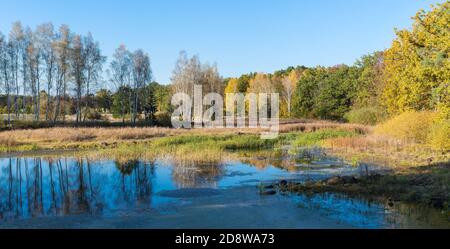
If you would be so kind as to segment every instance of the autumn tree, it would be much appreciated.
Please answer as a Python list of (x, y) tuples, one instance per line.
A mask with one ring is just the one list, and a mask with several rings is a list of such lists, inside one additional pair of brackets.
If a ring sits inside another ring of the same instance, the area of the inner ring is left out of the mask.
[(270, 75), (262, 73), (257, 73), (254, 78), (250, 79), (249, 84), (247, 91), (253, 93), (265, 93), (269, 94), (274, 92), (276, 87), (275, 87), (274, 83), (271, 78)]
[(450, 13), (450, 2), (446, 2), (433, 6), (429, 13), (423, 10), (419, 11), (413, 19), (414, 23), (411, 29), (400, 30), (396, 32), (397, 38), (393, 41), (392, 45), (384, 54), (385, 72), (386, 86), (383, 93), (383, 102), (390, 114), (400, 113), (409, 110), (439, 110), (441, 114), (444, 118), (450, 118), (450, 99), (449, 95), (450, 63), (450, 31), (449, 27)]
[(183, 92), (187, 94), (192, 97), (194, 90), (194, 85), (202, 85), (203, 93), (207, 93), (212, 92), (216, 93), (223, 94), (224, 89), (223, 80), (218, 71), (216, 63), (212, 65), (208, 64), (202, 64), (197, 56), (193, 56), (190, 58), (188, 58), (186, 53), (183, 51), (181, 51), (171, 78), (172, 84), (173, 92)]
[(202, 76), (201, 67), (200, 61), (197, 56), (195, 56), (188, 58), (185, 51), (181, 51), (180, 53), (171, 77), (172, 87), (174, 93), (180, 93), (182, 92), (187, 94), (192, 97), (194, 93), (194, 84), (200, 84)]
[(84, 39), (84, 43), (85, 75), (86, 73), (85, 80), (86, 89), (85, 108), (85, 113), (83, 119), (85, 122), (86, 117), (89, 112), (90, 98), (91, 91), (93, 86), (97, 85), (101, 79), (102, 68), (105, 61), (106, 61), (106, 57), (101, 54), (99, 43), (94, 41), (92, 34), (88, 32), (88, 35)]
[(238, 93), (239, 91), (238, 86), (239, 82), (238, 78), (231, 78), (226, 80), (226, 85), (224, 91), (225, 94), (230, 93)]
[(7, 106), (7, 120), (9, 125), (11, 120), (10, 118), (11, 104), (10, 96), (11, 92), (11, 74), (10, 76), (11, 70), (10, 71), (11, 65), (11, 63), (9, 55), (9, 49), (10, 49), (4, 36), (1, 32), (0, 34), (0, 84), (1, 82), (3, 87), (5, 94), (6, 92)]
[(50, 117), (51, 93), (53, 86), (56, 67), (56, 58), (55, 51), (53, 46), (55, 41), (55, 35), (53, 26), (50, 22), (39, 26), (37, 30), (41, 45), (42, 60), (45, 68), (45, 72), (47, 88), (46, 106), (45, 113), (45, 120), (49, 120)]
[[(147, 120), (150, 113), (153, 114), (153, 108), (150, 108), (149, 99), (149, 93), (146, 88), (146, 84), (151, 81), (152, 73), (150, 66), (150, 57), (145, 53), (141, 50), (136, 50), (132, 55), (132, 61), (133, 95), (133, 110), (132, 121), (134, 125), (136, 122), (138, 111), (139, 101), (144, 101), (141, 103), (144, 108), (144, 114)], [(140, 98), (139, 93), (141, 92), (142, 96)]]
[(296, 85), (299, 80), (301, 76), (301, 72), (300, 72), (296, 70), (292, 70), (289, 74), (289, 75), (283, 77), (281, 81), (282, 87), (282, 96), (285, 101), (287, 105), (287, 107), (288, 115), (291, 116), (291, 103), (293, 95), (295, 91)]
[(131, 95), (128, 95), (129, 91), (124, 91), (131, 86), (132, 72), (132, 54), (124, 45), (120, 45), (115, 51), (115, 53), (113, 54), (109, 72), (110, 81), (116, 86), (116, 91), (115, 102), (120, 109), (123, 124), (125, 121), (125, 114), (127, 111), (127, 106), (125, 103), (131, 99)]
[(80, 35), (75, 35), (73, 39), (73, 46), (70, 55), (71, 75), (74, 84), (76, 103), (76, 123), (80, 122), (82, 117), (81, 114), (81, 106), (82, 92), (85, 85), (85, 73), (84, 73), (86, 62), (85, 51), (84, 45), (82, 39)]
[(41, 79), (42, 69), (42, 54), (43, 44), (44, 40), (41, 32), (33, 32), (32, 30), (28, 29), (26, 33), (30, 42), (27, 48), (27, 56), (28, 60), (27, 64), (29, 68), (30, 79), (34, 113), (34, 119), (38, 121), (40, 120), (40, 107), (41, 103), (40, 98), (41, 84), (40, 86)]
[(14, 22), (11, 30), (9, 34), (10, 54), (10, 60), (11, 60), (10, 64), (11, 76), (13, 81), (13, 85), (15, 90), (14, 103), (14, 109), (16, 114), (16, 118), (20, 117), (19, 116), (19, 91), (20, 93), (19, 78), (20, 68), (21, 53), (23, 50), (23, 45), (24, 35), (22, 27), (20, 22)]
[(63, 117), (62, 118), (63, 122), (65, 121), (66, 109), (66, 100), (67, 84), (70, 74), (70, 65), (69, 61), (70, 57), (70, 50), (72, 35), (68, 26), (62, 25), (59, 29), (59, 31), (56, 35), (56, 39), (52, 46), (55, 51), (56, 71), (56, 105), (54, 113), (54, 121), (55, 123), (61, 113), (61, 108)]

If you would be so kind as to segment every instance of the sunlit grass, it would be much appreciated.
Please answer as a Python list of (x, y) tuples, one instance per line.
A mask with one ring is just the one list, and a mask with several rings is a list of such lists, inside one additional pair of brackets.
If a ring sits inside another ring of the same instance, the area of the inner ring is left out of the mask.
[(325, 140), (329, 139), (336, 138), (355, 137), (359, 135), (361, 135), (354, 131), (343, 130), (337, 129), (327, 129), (325, 130), (320, 130), (315, 132), (299, 134), (292, 143), (293, 146), (297, 147), (320, 146)]
[(144, 128), (53, 128), (33, 130), (21, 130), (0, 132), (0, 153), (18, 152), (61, 151), (79, 151), (84, 154), (107, 158), (120, 159), (124, 161), (132, 159), (166, 157), (196, 162), (219, 161), (230, 158), (245, 158), (249, 160), (258, 157), (261, 152), (270, 152), (287, 156), (296, 156), (301, 148), (308, 147), (319, 147), (325, 149), (329, 153), (342, 157), (348, 161), (357, 163), (367, 161), (399, 167), (421, 165), (431, 162), (441, 162), (449, 159), (449, 153), (441, 150), (436, 150), (429, 146), (378, 134), (374, 134), (371, 127), (367, 126), (321, 121), (303, 122), (282, 124), (279, 135), (276, 139), (268, 140), (260, 139), (260, 129), (194, 129)]

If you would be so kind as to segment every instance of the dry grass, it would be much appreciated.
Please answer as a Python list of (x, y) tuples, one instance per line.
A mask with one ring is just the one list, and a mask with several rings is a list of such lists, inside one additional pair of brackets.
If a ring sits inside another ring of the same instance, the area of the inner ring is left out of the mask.
[(13, 138), (9, 137), (0, 137), (0, 145), (5, 146), (18, 146), (22, 144), (22, 143), (19, 142)]
[[(226, 128), (218, 129), (176, 129), (151, 127), (153, 128), (52, 128), (28, 130), (19, 130), (0, 132), (0, 153), (5, 152), (71, 150), (79, 150), (97, 152), (107, 157), (112, 156), (116, 158), (150, 158), (164, 154), (168, 154), (175, 158), (188, 159), (194, 161), (212, 161), (230, 154), (223, 152), (229, 150), (241, 151), (247, 148), (270, 148), (259, 139), (259, 135), (264, 129), (230, 129)], [(395, 167), (425, 165), (434, 162), (450, 161), (450, 155), (449, 151), (436, 150), (429, 146), (372, 132), (373, 127), (355, 124), (344, 124), (335, 122), (306, 120), (291, 120), (280, 123), (280, 135), (276, 145), (304, 146), (311, 144), (327, 148), (334, 154), (350, 161), (369, 162)]]
[(352, 137), (340, 137), (327, 140), (324, 146), (331, 150), (335, 154), (350, 160), (380, 164), (395, 168), (398, 167), (413, 166), (426, 165), (437, 162), (448, 162), (450, 159), (450, 153), (437, 150), (425, 145), (398, 139), (391, 137), (371, 134), (366, 136)]
[[(250, 134), (260, 134), (264, 129), (234, 128), (192, 129), (183, 129), (161, 128), (156, 127), (142, 128), (71, 128), (52, 128), (21, 130), (16, 130), (0, 132), (0, 143), (7, 144), (13, 146), (15, 141), (21, 141), (21, 143), (59, 143), (82, 142), (108, 142), (120, 140), (147, 140), (152, 138), (185, 134), (211, 134), (231, 134), (235, 133)], [(343, 124), (325, 121), (310, 121), (306, 122), (289, 123), (280, 125), (280, 132), (283, 133), (295, 131), (314, 131), (322, 129), (337, 128), (352, 130), (357, 130), (363, 133), (367, 132), (371, 128), (361, 125), (355, 125)]]
[(0, 140), (7, 138), (21, 141), (34, 142), (76, 142), (96, 140), (97, 141), (125, 140), (134, 139), (138, 140), (141, 139), (147, 139), (153, 137), (157, 137), (165, 135), (173, 135), (179, 133), (177, 130), (165, 128), (45, 128), (47, 129), (23, 130), (8, 131), (0, 133)]
[[(116, 127), (100, 128), (68, 128), (49, 128), (25, 130), (16, 130), (0, 132), (0, 154), (5, 153), (34, 151), (35, 153), (47, 151), (71, 151), (76, 150), (85, 152), (89, 150), (95, 153), (101, 151), (104, 156), (118, 158), (151, 158), (164, 154), (168, 154), (176, 158), (181, 158), (196, 161), (213, 161), (225, 156), (223, 150), (241, 150), (247, 148), (266, 148), (268, 143), (274, 141), (260, 140), (259, 135), (265, 130), (245, 128), (182, 129), (150, 127), (144, 128), (120, 128)], [(280, 133), (287, 133), (288, 140), (296, 137), (295, 133), (301, 132), (314, 133), (314, 131), (336, 128), (346, 131), (361, 133), (366, 133), (372, 128), (360, 125), (343, 124), (325, 121), (301, 121), (289, 121), (280, 125)], [(159, 143), (166, 141), (177, 141), (186, 140), (184, 144), (172, 144), (162, 147)], [(280, 136), (280, 142), (285, 140)]]
[(369, 136), (353, 137), (342, 137), (330, 139), (327, 144), (333, 148), (347, 148), (352, 149), (356, 151), (367, 151), (373, 148), (390, 148), (394, 147), (398, 148), (403, 147), (408, 144), (402, 141), (385, 136), (367, 135)]
[(375, 130), (375, 134), (387, 135), (395, 138), (418, 143), (426, 143), (427, 138), (429, 132), (436, 121), (437, 113), (426, 111), (419, 112), (415, 111), (408, 111), (396, 116), (377, 126)]
[(328, 129), (333, 129), (338, 128), (343, 130), (354, 131), (361, 134), (365, 134), (371, 131), (373, 127), (364, 125), (356, 124), (346, 124), (328, 121), (313, 121), (315, 122), (296, 123), (292, 123), (284, 124), (280, 125), (280, 133), (293, 132), (313, 132), (317, 130)]

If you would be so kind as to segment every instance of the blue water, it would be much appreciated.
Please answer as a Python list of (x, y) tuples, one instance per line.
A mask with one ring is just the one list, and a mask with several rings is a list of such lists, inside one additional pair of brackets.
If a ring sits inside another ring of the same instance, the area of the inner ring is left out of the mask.
[[(258, 186), (285, 179), (305, 180), (326, 178), (332, 175), (358, 173), (362, 170), (328, 159), (312, 161), (307, 165), (303, 162), (291, 162), (289, 168), (276, 163), (270, 163), (254, 165), (250, 162), (232, 161), (216, 164), (204, 164), (182, 163), (165, 160), (117, 162), (113, 160), (88, 160), (84, 158), (62, 157), (41, 157), (19, 158), (0, 158), (0, 226), (3, 221), (14, 222), (29, 221), (41, 217), (87, 216), (120, 218), (124, 213), (133, 212), (140, 214), (151, 212), (152, 219), (159, 219), (158, 224), (170, 226), (170, 223), (164, 224), (164, 214), (180, 215), (179, 220), (171, 221), (182, 225), (187, 217), (195, 217), (199, 225), (191, 224), (196, 228), (229, 226), (226, 222), (227, 215), (231, 218), (236, 217), (236, 212), (249, 212), (249, 221), (241, 219), (242, 224), (235, 224), (241, 227), (252, 227), (254, 221), (250, 217), (257, 212), (247, 208), (236, 210), (230, 208), (220, 211), (224, 220), (215, 224), (205, 224), (207, 218), (199, 207), (220, 207), (232, 206), (239, 202), (241, 206), (249, 205), (260, 213), (263, 226), (266, 218), (268, 227), (282, 227), (290, 217), (324, 217), (323, 227), (331, 228), (335, 226), (371, 228), (391, 227), (387, 220), (389, 214), (383, 205), (332, 194), (307, 196), (303, 195), (274, 196), (266, 197), (260, 196)], [(296, 218), (300, 221), (291, 223), (293, 227), (312, 226), (316, 224), (302, 223), (300, 218)], [(273, 217), (274, 206), (278, 206), (285, 215)], [(162, 193), (178, 193), (177, 197), (170, 197)], [(219, 195), (208, 196), (213, 190), (219, 190)], [(196, 190), (199, 197), (205, 194), (204, 198), (192, 198)], [(175, 191), (190, 190), (185, 193)]]

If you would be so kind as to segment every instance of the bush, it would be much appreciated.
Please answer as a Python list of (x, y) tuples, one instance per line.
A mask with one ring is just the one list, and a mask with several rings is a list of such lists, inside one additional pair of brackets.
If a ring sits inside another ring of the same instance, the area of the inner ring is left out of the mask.
[(364, 108), (354, 109), (344, 115), (344, 117), (348, 122), (352, 123), (368, 125), (374, 125), (384, 120), (385, 118), (385, 114), (380, 108), (374, 107), (362, 107)]
[(0, 114), (7, 114), (8, 113), (7, 106), (2, 106), (4, 107), (0, 106)]
[(101, 113), (96, 110), (89, 110), (86, 117), (87, 117), (88, 120), (102, 120), (102, 116)]
[(14, 120), (10, 122), (13, 129), (32, 129), (47, 128), (51, 126), (51, 125), (49, 122), (45, 121), (36, 121), (18, 120)]
[(155, 121), (157, 126), (166, 127), (170, 127), (171, 125), (171, 115), (167, 112), (158, 112), (156, 113), (155, 114)]
[(432, 127), (435, 125), (436, 121), (437, 114), (433, 112), (425, 111), (420, 112), (414, 111), (408, 111), (396, 116), (377, 126), (375, 130), (376, 134), (388, 135), (396, 138), (408, 141), (419, 143), (427, 143), (428, 139), (428, 135)]
[(436, 124), (432, 127), (428, 136), (428, 140), (431, 147), (441, 150), (450, 151), (450, 120), (445, 120), (447, 121), (440, 122)]

